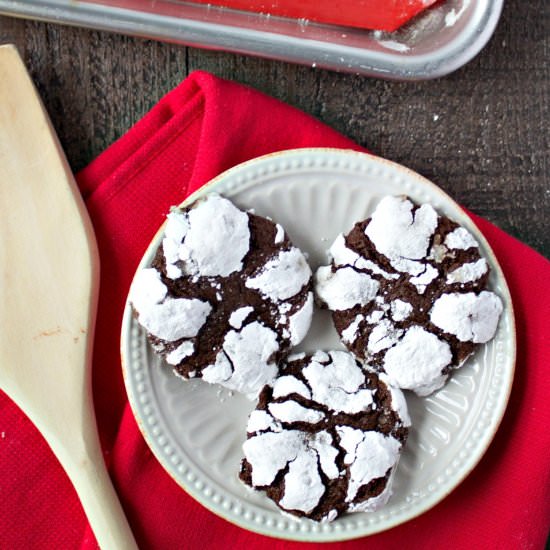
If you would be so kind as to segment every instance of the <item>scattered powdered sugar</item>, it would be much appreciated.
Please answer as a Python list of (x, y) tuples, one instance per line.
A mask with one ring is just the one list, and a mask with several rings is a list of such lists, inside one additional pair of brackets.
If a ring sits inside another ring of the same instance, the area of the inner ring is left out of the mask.
[(302, 307), (289, 317), (288, 322), (288, 326), (290, 333), (290, 337), (291, 345), (296, 345), (304, 339), (310, 327), (313, 313), (313, 308), (314, 302), (313, 297), (313, 293), (309, 291), (306, 301)]
[(401, 443), (393, 437), (384, 435), (379, 432), (359, 430), (348, 426), (340, 426), (336, 428), (340, 439), (340, 443), (346, 452), (344, 459), (345, 464), (350, 465), (350, 477), (346, 501), (351, 502), (356, 496), (359, 488), (378, 478), (385, 476), (390, 469), (397, 463), (401, 447)]
[(495, 334), (499, 318), (503, 308), (500, 298), (495, 293), (484, 291), (477, 295), (473, 292), (467, 293), (448, 293), (444, 294), (436, 300), (430, 314), (430, 321), (442, 330), (457, 337), (461, 342), (470, 341), (477, 343), (484, 343), (489, 341)]
[(206, 320), (212, 308), (209, 303), (197, 299), (177, 298), (167, 297), (167, 288), (161, 280), (159, 272), (152, 268), (141, 269), (136, 275), (130, 290), (129, 299), (138, 314), (138, 321), (147, 331), (158, 338), (171, 342), (183, 338), (195, 337)]
[(413, 213), (413, 202), (403, 197), (386, 196), (380, 202), (374, 212), (370, 221), (365, 230), (366, 234), (379, 252), (392, 260), (392, 266), (399, 271), (411, 272), (412, 265), (406, 260), (415, 260), (425, 257), (429, 244), (430, 239), (437, 227), (438, 217), (433, 207), (427, 204), (422, 205)]
[(372, 391), (368, 389), (359, 390), (360, 385), (364, 382), (364, 374), (352, 356), (344, 352), (334, 351), (329, 354), (333, 361), (325, 366), (312, 358), (311, 362), (302, 371), (309, 384), (312, 392), (312, 398), (317, 402), (325, 405), (334, 411), (341, 411), (351, 414), (366, 410), (373, 401)]
[(350, 267), (346, 267), (338, 269), (333, 273), (330, 266), (322, 266), (317, 270), (315, 278), (316, 291), (319, 298), (332, 310), (343, 310), (351, 308), (357, 305), (366, 305), (372, 301), (375, 297), (380, 285), (379, 282), (368, 275), (357, 271)]
[(395, 51), (403, 53), (409, 51), (410, 47), (407, 45), (403, 43), (392, 40), (379, 40), (378, 43), (384, 47)]
[(450, 27), (454, 26), (466, 10), (470, 4), (470, 0), (463, 0), (461, 8), (457, 12), (454, 8), (449, 11), (445, 17), (445, 26)]
[(226, 387), (246, 394), (254, 398), (262, 388), (273, 380), (277, 372), (277, 368), (272, 358), (275, 353), (279, 349), (276, 332), (255, 321), (245, 326), (240, 332), (234, 331), (228, 332), (224, 339), (223, 350), (218, 353), (216, 363), (205, 368), (202, 372), (202, 376), (205, 381), (212, 383), (220, 383)]
[(447, 284), (460, 283), (466, 283), (475, 281), (482, 277), (489, 270), (485, 259), (481, 258), (475, 262), (462, 264), (461, 266), (448, 274), (446, 280)]
[(458, 227), (447, 235), (444, 243), (447, 247), (451, 249), (466, 250), (470, 248), (478, 248), (478, 243), (469, 231), (462, 227)]
[(311, 393), (306, 385), (295, 377), (293, 376), (288, 375), (284, 376), (281, 376), (276, 379), (273, 385), (273, 398), (285, 397), (293, 393), (295, 393), (309, 399), (311, 398)]
[(278, 403), (272, 403), (267, 407), (274, 418), (282, 422), (290, 423), (295, 422), (304, 422), (314, 424), (320, 421), (324, 418), (324, 414), (320, 411), (313, 409), (304, 407), (296, 402), (291, 400)]
[(289, 302), (282, 302), (278, 304), (278, 309), (280, 314), (283, 315), (289, 312), (292, 308), (292, 304)]
[(305, 259), (301, 251), (295, 247), (289, 250), (280, 252), (276, 257), (266, 263), (259, 274), (254, 277), (248, 279), (245, 284), (246, 287), (256, 289), (263, 295), (274, 301), (279, 301), (288, 299), (296, 295), (308, 282), (311, 276), (311, 270)]
[(168, 364), (172, 365), (176, 365), (180, 363), (184, 358), (189, 356), (193, 354), (194, 350), (194, 345), (192, 341), (183, 341), (177, 348), (172, 351), (166, 356), (166, 360)]
[(390, 312), (392, 317), (394, 321), (398, 322), (403, 321), (409, 317), (413, 310), (413, 306), (408, 302), (398, 299), (396, 299), (390, 303)]
[[(238, 209), (228, 200), (215, 194), (211, 194), (196, 203), (189, 212), (175, 210), (169, 215), (163, 244), (169, 276), (183, 273), (198, 276), (227, 276), (242, 268), (242, 261), (249, 250), (250, 235), (248, 214)], [(210, 237), (216, 235), (215, 239)]]
[(253, 307), (249, 306), (244, 306), (232, 312), (229, 318), (229, 323), (233, 328), (238, 329), (242, 328), (242, 324), (248, 316), (248, 315), (254, 311)]
[(400, 388), (416, 390), (418, 386), (428, 387), (435, 379), (439, 380), (442, 370), (452, 362), (452, 355), (449, 345), (434, 334), (429, 332), (420, 326), (414, 325), (407, 330), (403, 338), (394, 346), (386, 352), (383, 363), (383, 367), (390, 383)]

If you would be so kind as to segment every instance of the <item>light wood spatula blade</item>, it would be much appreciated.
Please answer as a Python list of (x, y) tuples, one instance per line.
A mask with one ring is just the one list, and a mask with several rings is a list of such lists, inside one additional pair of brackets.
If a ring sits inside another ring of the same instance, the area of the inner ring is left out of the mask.
[(79, 192), (50, 122), (16, 49), (12, 46), (1, 46), (0, 52), (0, 235), (0, 386), (29, 417), (42, 433), (73, 482), (100, 545), (105, 549), (136, 548), (135, 543), (105, 469), (99, 445), (91, 395), (91, 357), (99, 277), (98, 253), (92, 227)]

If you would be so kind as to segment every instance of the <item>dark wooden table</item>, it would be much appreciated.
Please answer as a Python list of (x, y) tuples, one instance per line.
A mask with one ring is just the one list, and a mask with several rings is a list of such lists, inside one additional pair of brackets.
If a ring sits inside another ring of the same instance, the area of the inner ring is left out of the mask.
[(506, 0), (503, 15), (494, 37), (478, 57), (458, 71), (440, 80), (412, 83), (389, 82), (238, 55), (184, 47), (89, 30), (0, 17), (0, 42), (14, 42), (21, 51), (43, 98), (74, 171), (79, 170), (137, 121), (155, 102), (193, 70), (200, 69), (250, 85), (306, 111), (376, 153), (414, 169), (440, 185), (459, 202), (550, 257), (550, 219), (549, 134), (550, 2), (546, 0)]

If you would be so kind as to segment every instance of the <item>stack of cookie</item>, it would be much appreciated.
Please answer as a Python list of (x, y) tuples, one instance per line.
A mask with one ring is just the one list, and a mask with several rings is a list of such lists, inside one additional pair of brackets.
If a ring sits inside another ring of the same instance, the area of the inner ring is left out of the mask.
[[(427, 205), (417, 206), (405, 197), (382, 198), (371, 218), (357, 223), (347, 235), (339, 235), (329, 250), (330, 265), (320, 267), (314, 276), (303, 253), (293, 245), (282, 227), (271, 220), (239, 209), (222, 196), (210, 194), (185, 208), (174, 208), (168, 216), (163, 239), (151, 266), (137, 272), (129, 294), (132, 307), (154, 350), (184, 379), (197, 378), (241, 392), (258, 402), (247, 423), (240, 477), (245, 484), (267, 494), (284, 512), (318, 521), (331, 521), (345, 512), (372, 511), (384, 506), (391, 494), (391, 481), (402, 449), (406, 442), (410, 423), (402, 388), (424, 396), (442, 387), (453, 369), (459, 368), (477, 347), (493, 338), (502, 308), (501, 300), (486, 289), (489, 269), (472, 234)], [(311, 354), (291, 354), (310, 329), (315, 295), (318, 306), (330, 309), (336, 329), (347, 351), (320, 350)]]

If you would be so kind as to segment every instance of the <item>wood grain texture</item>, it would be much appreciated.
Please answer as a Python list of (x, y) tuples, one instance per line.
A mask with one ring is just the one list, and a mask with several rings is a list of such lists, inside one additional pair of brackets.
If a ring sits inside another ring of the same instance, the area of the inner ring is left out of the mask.
[[(0, 47), (0, 165), (0, 232), (3, 237), (0, 255), (0, 355), (0, 387), (25, 413), (44, 437), (73, 483), (100, 546), (105, 549), (138, 550), (135, 541), (105, 466), (96, 425), (91, 383), (91, 358), (99, 284), (99, 257), (92, 226), (78, 188), (57, 141), (25, 66), (16, 49), (9, 45)], [(29, 257), (44, 269), (29, 271)]]
[(13, 41), (21, 50), (42, 96), (74, 170), (79, 170), (137, 121), (161, 97), (193, 70), (202, 69), (249, 85), (304, 110), (378, 154), (408, 166), (436, 182), (464, 206), (485, 217), (550, 258), (549, 81), (550, 55), (550, 3), (546, 0), (507, 0), (497, 31), (486, 48), (473, 61), (455, 73), (437, 80), (412, 83), (390, 82), (246, 56), (190, 48), (112, 34), (0, 17), (0, 42)]

